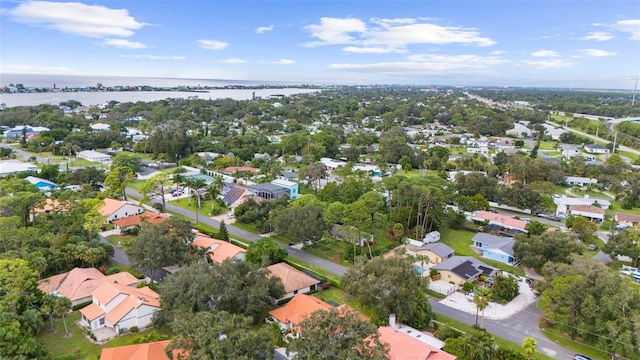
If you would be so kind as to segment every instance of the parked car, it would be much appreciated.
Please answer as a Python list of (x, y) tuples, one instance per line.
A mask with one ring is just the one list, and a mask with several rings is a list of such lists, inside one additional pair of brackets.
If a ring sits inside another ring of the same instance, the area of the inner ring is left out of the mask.
[(593, 359), (589, 357), (581, 354), (577, 354), (574, 356), (574, 360), (591, 360)]
[(588, 250), (590, 251), (594, 251), (598, 249), (598, 246), (595, 244), (591, 244), (588, 246)]
[(232, 213), (230, 213), (226, 215), (227, 220), (228, 219), (232, 219), (234, 218), (234, 214)]

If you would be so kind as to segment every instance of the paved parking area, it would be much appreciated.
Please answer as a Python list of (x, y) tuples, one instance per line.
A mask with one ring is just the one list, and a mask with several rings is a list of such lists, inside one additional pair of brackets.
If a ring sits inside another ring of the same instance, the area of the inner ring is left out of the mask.
[[(519, 282), (520, 288), (520, 294), (507, 304), (504, 305), (491, 302), (484, 311), (484, 317), (487, 319), (499, 320), (508, 318), (524, 309), (536, 300), (536, 298), (530, 286), (525, 282)], [(476, 315), (476, 306), (471, 296), (467, 296), (461, 292), (455, 292), (440, 301), (441, 304), (472, 314)]]

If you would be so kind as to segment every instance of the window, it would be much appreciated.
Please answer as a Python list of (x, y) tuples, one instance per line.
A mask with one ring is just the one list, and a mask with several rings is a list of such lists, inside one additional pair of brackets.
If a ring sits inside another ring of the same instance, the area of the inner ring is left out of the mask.
[(105, 318), (103, 317), (99, 319), (99, 323), (100, 325), (104, 325), (105, 323)]
[(298, 290), (294, 290), (293, 293), (293, 294), (297, 294), (298, 292)]

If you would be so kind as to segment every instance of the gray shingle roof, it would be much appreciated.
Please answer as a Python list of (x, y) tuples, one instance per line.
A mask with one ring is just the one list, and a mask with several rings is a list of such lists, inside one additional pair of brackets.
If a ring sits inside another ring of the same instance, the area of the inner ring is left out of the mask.
[(441, 257), (442, 258), (446, 258), (454, 254), (454, 250), (445, 244), (443, 243), (438, 242), (434, 243), (431, 243), (425, 244), (416, 249), (417, 251), (424, 250), (428, 250)]
[(458, 275), (465, 280), (470, 280), (482, 274), (488, 276), (493, 275), (498, 269), (485, 264), (478, 259), (468, 256), (454, 256), (432, 267), (437, 270), (446, 270), (451, 271)]

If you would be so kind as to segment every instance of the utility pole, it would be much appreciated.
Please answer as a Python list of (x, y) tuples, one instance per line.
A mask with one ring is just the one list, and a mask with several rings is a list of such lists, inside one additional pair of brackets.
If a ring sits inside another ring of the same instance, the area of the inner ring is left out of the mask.
[(616, 147), (617, 135), (617, 131), (614, 135), (614, 140), (612, 150), (612, 154), (615, 153)]

